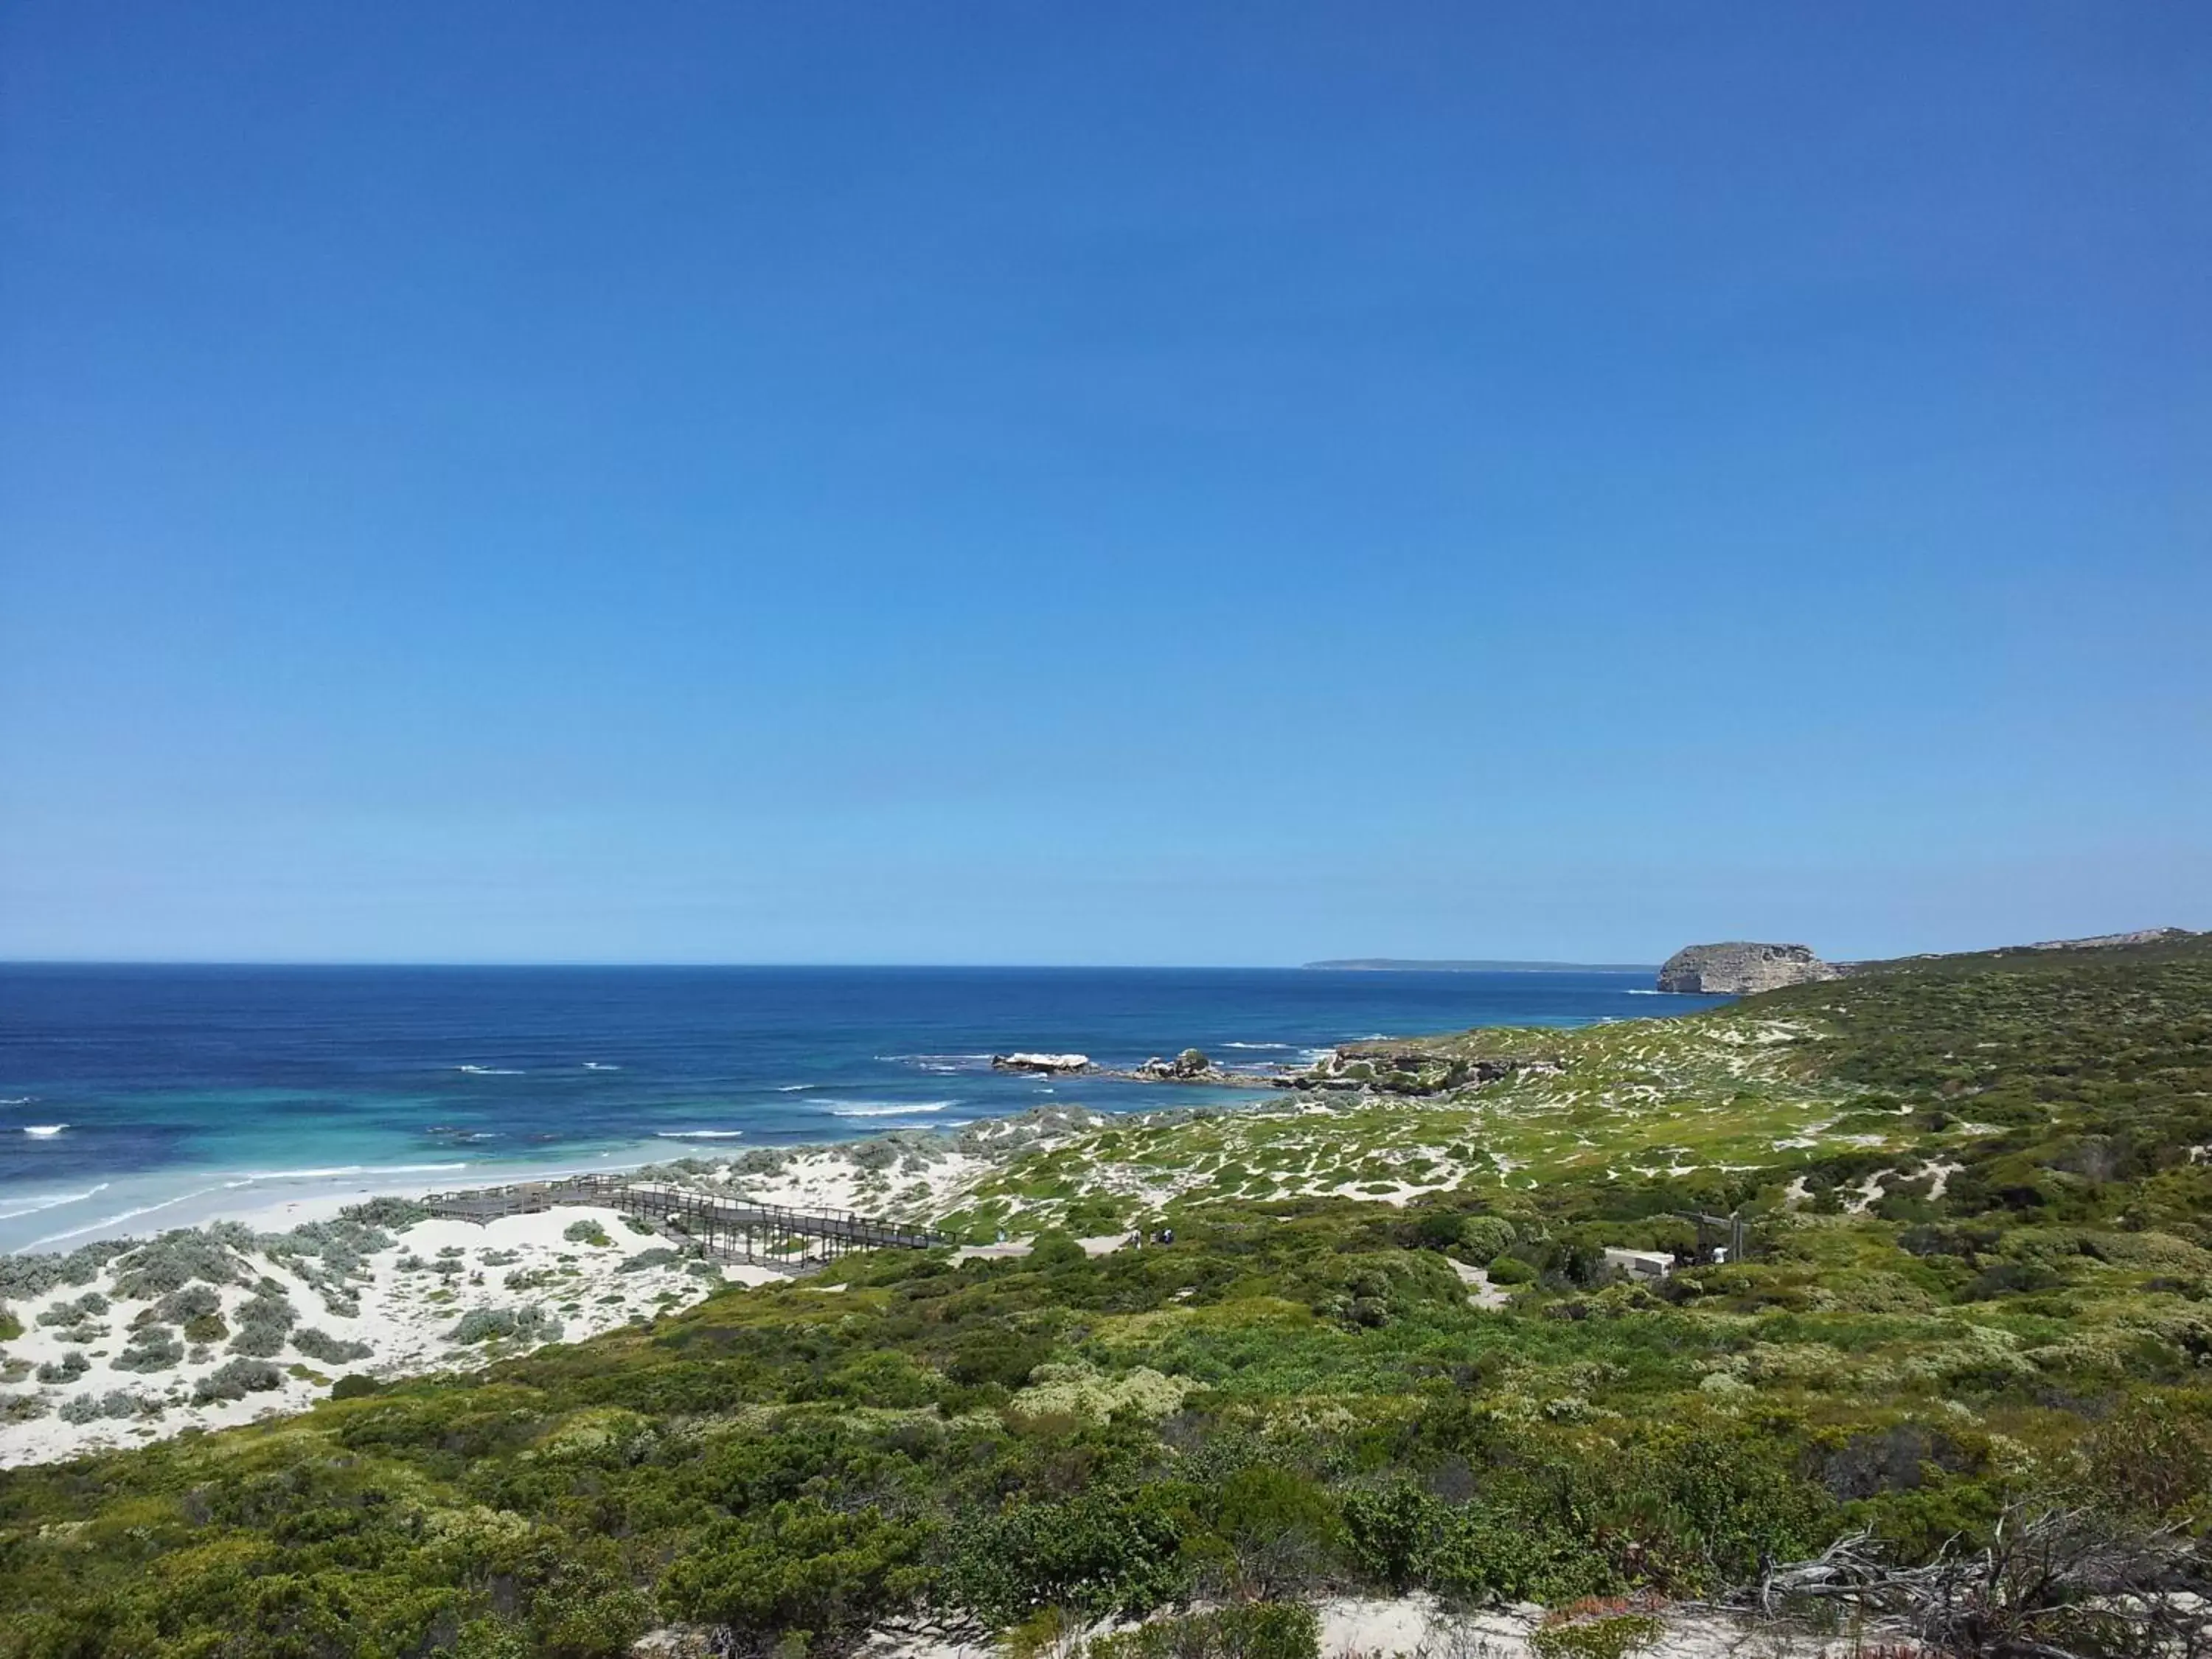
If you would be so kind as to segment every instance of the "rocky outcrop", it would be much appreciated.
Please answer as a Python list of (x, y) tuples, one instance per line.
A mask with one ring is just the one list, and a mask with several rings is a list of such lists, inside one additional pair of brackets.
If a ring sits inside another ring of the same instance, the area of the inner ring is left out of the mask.
[(2025, 948), (2036, 951), (2087, 951), (2138, 945), (2176, 942), (2193, 937), (2189, 930), (2168, 927), (2075, 939), (2041, 941), (2032, 944)]
[(1090, 1069), (1091, 1063), (1088, 1056), (1079, 1054), (1048, 1054), (1018, 1052), (992, 1056), (991, 1066), (996, 1071), (1035, 1075), (1066, 1075), (1083, 1073)]
[(1371, 1039), (1345, 1044), (1322, 1055), (1311, 1067), (1291, 1079), (1291, 1087), (1322, 1091), (1348, 1091), (1413, 1096), (1449, 1094), (1492, 1083), (1522, 1073), (1554, 1073), (1565, 1068), (1559, 1052), (1539, 1034), (1523, 1031), (1479, 1030), (1428, 1038)]
[(1838, 970), (1802, 945), (1734, 941), (1688, 946), (1671, 956), (1660, 969), (1656, 986), (1660, 992), (1739, 995), (1838, 977)]
[(1147, 1060), (1137, 1071), (1146, 1077), (1162, 1081), (1188, 1081), (1207, 1080), (1218, 1076), (1210, 1060), (1202, 1051), (1194, 1048), (1185, 1049), (1171, 1060), (1156, 1056)]

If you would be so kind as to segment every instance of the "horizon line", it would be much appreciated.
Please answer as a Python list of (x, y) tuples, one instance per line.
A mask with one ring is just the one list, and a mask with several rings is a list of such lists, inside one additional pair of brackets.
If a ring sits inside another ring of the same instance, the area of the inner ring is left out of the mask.
[[(259, 957), (0, 957), (0, 969), (47, 968), (104, 968), (525, 969), (632, 969), (663, 970), (697, 969), (1018, 971), (1124, 971), (1133, 972), (1215, 971), (1466, 972), (1564, 969), (1626, 973), (1656, 971), (1659, 963), (1583, 962), (1566, 959), (1499, 959), (1500, 966), (1486, 969), (1443, 965), (1447, 963), (1482, 959), (1346, 957), (1298, 963), (1202, 963), (1036, 962), (819, 961), (514, 959), (456, 959)], [(1378, 962), (1404, 964), (1383, 968), (1339, 965)]]

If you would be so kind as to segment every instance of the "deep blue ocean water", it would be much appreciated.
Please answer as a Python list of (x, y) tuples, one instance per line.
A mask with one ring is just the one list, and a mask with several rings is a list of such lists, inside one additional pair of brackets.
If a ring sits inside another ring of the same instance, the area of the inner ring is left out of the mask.
[(1076, 1051), (1120, 1066), (1196, 1045), (1225, 1065), (1288, 1066), (1340, 1040), (1496, 1024), (1570, 1024), (1688, 1011), (1721, 999), (1651, 996), (1649, 973), (1119, 969), (283, 968), (0, 965), (0, 1250), (63, 1247), (114, 1231), (142, 1232), (331, 1189), (399, 1191), (861, 1135), (890, 1127), (944, 1127), (1054, 1103), (1127, 1111), (1207, 1097), (1183, 1086), (1010, 1077), (988, 1069), (993, 1051)]

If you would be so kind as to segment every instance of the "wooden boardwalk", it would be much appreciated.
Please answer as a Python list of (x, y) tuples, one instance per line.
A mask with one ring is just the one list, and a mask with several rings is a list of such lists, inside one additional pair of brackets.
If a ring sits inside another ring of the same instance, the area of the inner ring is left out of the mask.
[(422, 1201), (435, 1216), (483, 1223), (513, 1214), (537, 1212), (561, 1206), (586, 1205), (615, 1209), (647, 1222), (656, 1231), (725, 1259), (791, 1266), (835, 1259), (856, 1249), (932, 1248), (949, 1242), (933, 1231), (840, 1211), (811, 1211), (720, 1198), (697, 1191), (617, 1176), (586, 1175), (557, 1180), (427, 1195)]

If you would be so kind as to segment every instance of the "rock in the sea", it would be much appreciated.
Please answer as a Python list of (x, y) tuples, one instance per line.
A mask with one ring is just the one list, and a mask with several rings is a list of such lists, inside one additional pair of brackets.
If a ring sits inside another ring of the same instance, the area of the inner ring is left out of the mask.
[(1659, 970), (1656, 985), (1660, 992), (1738, 995), (1838, 977), (1838, 970), (1802, 945), (1734, 941), (1688, 946), (1672, 955)]
[(1090, 1057), (1079, 1054), (1014, 1053), (994, 1055), (991, 1063), (993, 1070), (1029, 1074), (1055, 1075), (1079, 1073), (1087, 1070), (1091, 1065)]
[(1193, 1081), (1208, 1079), (1215, 1075), (1211, 1060), (1201, 1051), (1194, 1048), (1185, 1049), (1172, 1060), (1156, 1056), (1147, 1060), (1138, 1070), (1143, 1076), (1170, 1081)]

